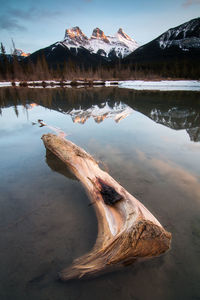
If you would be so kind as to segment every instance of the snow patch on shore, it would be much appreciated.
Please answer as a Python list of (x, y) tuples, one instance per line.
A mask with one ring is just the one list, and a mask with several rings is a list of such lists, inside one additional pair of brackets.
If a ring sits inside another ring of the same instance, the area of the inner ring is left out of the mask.
[(136, 80), (134, 81), (119, 81), (118, 85), (120, 89), (121, 88), (126, 88), (138, 90), (151, 90), (170, 91), (183, 90), (188, 91), (186, 90), (193, 91), (200, 91), (200, 81), (194, 80), (175, 80), (151, 81), (146, 81)]
[(12, 86), (11, 82), (0, 82), (0, 87), (3, 87)]

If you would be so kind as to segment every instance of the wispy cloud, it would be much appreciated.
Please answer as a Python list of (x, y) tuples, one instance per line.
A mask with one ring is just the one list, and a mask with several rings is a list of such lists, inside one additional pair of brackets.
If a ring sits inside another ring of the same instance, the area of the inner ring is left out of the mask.
[(6, 16), (1, 16), (0, 19), (0, 29), (7, 30), (14, 30), (12, 29), (19, 30), (26, 30), (26, 28), (24, 26), (20, 25), (18, 20), (15, 18), (10, 17)]
[(0, 15), (0, 29), (8, 30), (12, 31), (21, 30), (26, 30), (26, 27), (22, 24), (25, 22), (31, 22), (40, 20), (42, 17), (42, 20), (47, 19), (51, 19), (55, 17), (60, 16), (61, 13), (57, 11), (50, 11), (46, 9), (39, 9), (35, 7), (32, 7), (27, 10), (18, 9), (14, 8), (8, 8), (5, 12), (5, 13)]
[(200, 0), (186, 0), (183, 4), (184, 7), (188, 7), (194, 5), (200, 5)]

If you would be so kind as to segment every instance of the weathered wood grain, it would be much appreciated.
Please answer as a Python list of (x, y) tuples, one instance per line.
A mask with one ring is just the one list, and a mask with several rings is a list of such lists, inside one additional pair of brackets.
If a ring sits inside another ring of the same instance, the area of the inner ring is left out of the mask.
[(98, 236), (92, 251), (75, 260), (72, 265), (60, 272), (59, 276), (64, 281), (75, 278), (80, 278), (98, 274), (107, 271), (113, 267), (129, 264), (139, 258), (143, 258), (157, 256), (163, 253), (169, 249), (171, 240), (171, 234), (165, 230), (156, 218), (134, 197), (130, 194), (116, 181), (106, 172), (100, 169), (96, 160), (89, 154), (81, 148), (69, 141), (53, 134), (46, 134), (41, 137), (47, 149), (48, 149), (58, 157), (70, 168), (73, 173), (83, 184), (92, 202), (95, 209), (98, 220)]

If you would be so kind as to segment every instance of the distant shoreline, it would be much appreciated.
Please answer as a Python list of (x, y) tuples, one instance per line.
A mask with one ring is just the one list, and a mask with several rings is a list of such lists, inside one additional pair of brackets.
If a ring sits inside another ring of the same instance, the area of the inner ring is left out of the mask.
[(79, 88), (84, 87), (99, 87), (103, 86), (107, 87), (112, 86), (116, 86), (120, 88), (126, 88), (136, 90), (150, 90), (173, 91), (200, 91), (200, 80), (155, 80), (151, 81), (147, 80), (137, 80), (117, 81), (89, 80), (56, 81), (56, 80), (43, 80), (39, 81), (4, 81), (0, 82), (0, 87), (17, 87), (40, 88), (49, 88), (66, 87), (70, 88), (75, 87)]

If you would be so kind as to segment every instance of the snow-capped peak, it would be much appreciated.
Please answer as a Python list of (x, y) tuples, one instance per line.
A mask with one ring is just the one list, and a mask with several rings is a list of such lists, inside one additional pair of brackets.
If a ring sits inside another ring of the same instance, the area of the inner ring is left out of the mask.
[(117, 33), (117, 34), (120, 40), (120, 37), (124, 37), (122, 38), (126, 39), (130, 41), (134, 41), (123, 31), (122, 27), (121, 29), (120, 27)]
[(65, 34), (64, 40), (65, 44), (69, 44), (71, 48), (71, 46), (83, 46), (88, 43), (88, 39), (87, 37), (81, 30), (78, 26), (68, 29), (66, 29)]
[(70, 28), (72, 29), (67, 29), (65, 33), (65, 38), (68, 37), (72, 38), (79, 37), (86, 37), (85, 35), (77, 25), (76, 27)]
[(92, 39), (100, 39), (107, 43), (109, 43), (109, 40), (108, 39), (102, 30), (98, 28), (95, 28), (93, 31), (91, 38)]
[(97, 53), (100, 55), (109, 57), (112, 55), (117, 57), (121, 57), (121, 58), (126, 56), (135, 50), (138, 46), (137, 42), (131, 38), (120, 28), (115, 36), (106, 36), (102, 30), (97, 27), (93, 30), (91, 38), (88, 38), (81, 30), (78, 26), (72, 28), (65, 31), (65, 35), (63, 43), (69, 48), (75, 48), (84, 47), (92, 53)]

